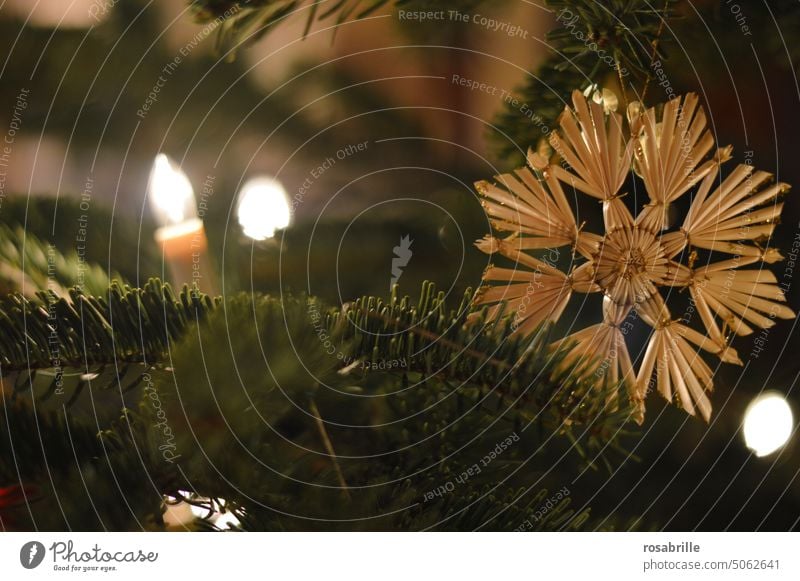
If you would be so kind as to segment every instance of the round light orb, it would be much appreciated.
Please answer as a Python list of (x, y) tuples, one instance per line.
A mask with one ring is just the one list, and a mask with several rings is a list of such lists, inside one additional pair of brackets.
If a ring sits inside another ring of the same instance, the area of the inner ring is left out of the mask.
[(776, 451), (785, 445), (791, 436), (794, 426), (792, 410), (783, 395), (776, 392), (768, 392), (755, 397), (745, 410), (743, 429), (746, 446), (759, 457), (766, 456)]
[(250, 179), (243, 185), (238, 197), (237, 214), (238, 221), (245, 235), (255, 240), (263, 240), (273, 237), (276, 231), (288, 227), (291, 222), (291, 210), (287, 194), (280, 182), (270, 177), (263, 176)]

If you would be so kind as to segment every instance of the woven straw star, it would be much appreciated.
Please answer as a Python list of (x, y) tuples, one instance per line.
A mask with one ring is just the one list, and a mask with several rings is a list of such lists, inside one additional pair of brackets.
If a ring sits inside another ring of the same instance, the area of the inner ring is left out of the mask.
[[(528, 166), (496, 177), (496, 183), (480, 182), (476, 184), (495, 233), (475, 243), (484, 253), (501, 255), (514, 263), (513, 268), (488, 267), (474, 302), (487, 306), (490, 320), (511, 312), (517, 333), (529, 334), (544, 323), (558, 321), (573, 293), (603, 293), (602, 322), (581, 330), (557, 342), (553, 347), (570, 349), (560, 364), (587, 378), (599, 368), (626, 387), (638, 422), (644, 421), (644, 400), (652, 385), (669, 401), (676, 401), (687, 413), (710, 419), (713, 372), (699, 352), (706, 351), (729, 363), (743, 363), (729, 343), (732, 335), (747, 335), (775, 324), (774, 318), (794, 318), (774, 275), (757, 263), (781, 261), (781, 253), (767, 246), (783, 206), (778, 197), (790, 188), (784, 183), (770, 184), (771, 175), (744, 163), (722, 180), (720, 166), (731, 157), (731, 147), (717, 149), (696, 94), (674, 99), (658, 110), (635, 103), (628, 107), (627, 122), (618, 113), (604, 109), (603, 98), (588, 98), (577, 90), (572, 95), (573, 109), (566, 108), (559, 120), (560, 131), (551, 133), (549, 142), (562, 164), (552, 163), (537, 153), (528, 154)], [(566, 194), (578, 190), (602, 203), (604, 235), (592, 234), (579, 225)], [(672, 315), (666, 302), (677, 290), (687, 288), (706, 333), (699, 332)], [(637, 317), (651, 327), (649, 339), (636, 371), (625, 341), (629, 318)], [(649, 199), (635, 218), (627, 208), (620, 191), (633, 170), (640, 177)], [(536, 251), (569, 247), (573, 258), (569, 272), (562, 272), (555, 264), (533, 255)], [(695, 191), (681, 226), (670, 230), (671, 205), (689, 191)]]

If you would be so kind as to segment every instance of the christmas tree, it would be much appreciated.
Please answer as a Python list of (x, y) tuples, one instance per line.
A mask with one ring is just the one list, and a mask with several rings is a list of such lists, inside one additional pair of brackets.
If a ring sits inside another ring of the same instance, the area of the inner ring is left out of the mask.
[[(798, 179), (795, 104), (800, 5), (792, 0), (732, 8), (731, 2), (548, 0), (539, 6), (493, 0), (271, 0), (152, 3), (134, 0), (88, 2), (81, 13), (28, 11), (22, 2), (0, 10), (4, 54), (0, 164), (0, 394), (0, 527), (4, 530), (233, 530), (562, 531), (690, 529), (793, 530), (800, 523), (799, 465), (790, 408), (797, 400), (792, 274), (799, 244), (790, 184)], [(744, 412), (767, 400), (776, 404), (766, 435)]]

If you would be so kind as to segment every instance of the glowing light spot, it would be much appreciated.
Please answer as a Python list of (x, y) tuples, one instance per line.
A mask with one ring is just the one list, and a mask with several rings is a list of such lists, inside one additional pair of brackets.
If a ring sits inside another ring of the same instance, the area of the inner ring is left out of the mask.
[(148, 197), (155, 216), (160, 226), (166, 226), (178, 224), (194, 219), (197, 215), (193, 188), (186, 174), (166, 155), (162, 153), (156, 156), (148, 183)]
[(288, 227), (291, 222), (291, 211), (287, 194), (281, 183), (271, 177), (256, 177), (247, 181), (240, 191), (237, 209), (237, 219), (245, 235), (255, 240), (263, 240), (273, 237), (276, 230)]
[(792, 411), (785, 398), (777, 393), (765, 393), (755, 398), (749, 405), (745, 413), (743, 430), (746, 444), (759, 458), (768, 455), (783, 447), (791, 436), (794, 424)]

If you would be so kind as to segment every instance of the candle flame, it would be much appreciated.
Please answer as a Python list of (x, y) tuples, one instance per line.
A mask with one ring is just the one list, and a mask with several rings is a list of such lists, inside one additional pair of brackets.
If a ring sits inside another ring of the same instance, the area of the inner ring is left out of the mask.
[(161, 153), (156, 156), (150, 176), (148, 187), (148, 196), (157, 220), (163, 225), (175, 225), (196, 217), (195, 201), (193, 188), (186, 174), (166, 155)]

